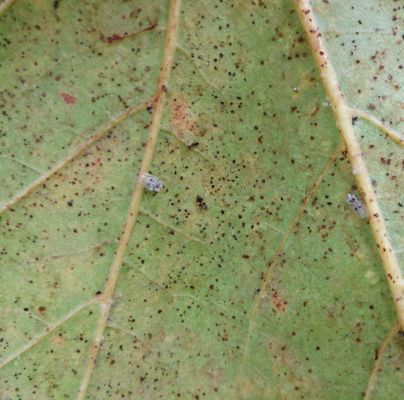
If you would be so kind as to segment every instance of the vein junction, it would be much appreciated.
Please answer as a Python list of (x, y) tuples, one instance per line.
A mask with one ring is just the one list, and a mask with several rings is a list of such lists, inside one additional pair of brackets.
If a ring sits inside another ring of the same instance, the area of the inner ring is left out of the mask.
[(118, 281), (119, 275), (126, 249), (130, 239), (136, 220), (140, 208), (140, 204), (144, 188), (140, 178), (143, 174), (148, 172), (151, 164), (161, 123), (162, 115), (168, 82), (176, 47), (176, 37), (178, 25), (181, 0), (171, 0), (170, 4), (165, 43), (165, 50), (162, 62), (160, 75), (158, 81), (154, 99), (154, 109), (148, 138), (144, 155), (136, 181), (134, 190), (128, 212), (120, 238), (118, 246), (101, 299), (101, 310), (97, 325), (93, 343), (89, 352), (88, 360), (77, 396), (77, 400), (82, 400), (85, 398), (87, 391), (95, 365), (96, 358), (100, 349), (105, 329), (107, 325), (113, 299), (113, 295)]

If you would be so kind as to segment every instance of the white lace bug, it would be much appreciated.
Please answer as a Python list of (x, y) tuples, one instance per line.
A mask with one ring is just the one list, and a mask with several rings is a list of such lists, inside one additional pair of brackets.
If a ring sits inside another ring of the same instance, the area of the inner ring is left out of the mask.
[(347, 198), (347, 202), (349, 203), (351, 207), (360, 218), (366, 218), (367, 216), (367, 211), (365, 206), (354, 194), (350, 193), (348, 193)]
[(155, 176), (148, 173), (144, 173), (141, 177), (141, 181), (144, 187), (148, 190), (152, 192), (159, 192), (163, 189), (164, 185), (162, 181)]

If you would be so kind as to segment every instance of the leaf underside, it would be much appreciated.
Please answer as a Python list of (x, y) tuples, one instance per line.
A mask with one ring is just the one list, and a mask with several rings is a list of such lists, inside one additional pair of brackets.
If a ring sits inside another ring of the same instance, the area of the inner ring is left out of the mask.
[[(130, 240), (126, 247), (96, 362), (84, 394), (86, 399), (233, 399), (360, 399), (366, 393), (374, 399), (400, 399), (404, 388), (404, 341), (398, 329), (388, 336), (396, 322), (394, 306), (368, 221), (357, 216), (346, 201), (347, 193), (361, 194), (292, 2), (283, 0), (261, 1), (183, 1), (178, 16), (177, 45), (171, 67), (158, 139), (150, 172), (165, 183), (161, 193), (144, 192)], [(0, 399), (76, 399), (86, 371), (110, 270), (124, 225), (155, 113), (156, 85), (164, 57), (169, 5), (168, 1), (67, 1), (49, 2), (18, 0), (0, 18), (0, 101), (2, 112), (0, 123), (0, 202), (7, 205), (0, 216), (0, 305)], [(389, 130), (402, 131), (402, 77), (396, 33), (404, 15), (395, 1), (341, 2), (312, 1), (348, 105), (380, 120)], [(371, 178), (375, 180), (381, 208), (397, 258), (403, 266), (402, 149), (368, 118), (357, 118), (354, 126)], [(75, 153), (79, 146), (93, 136), (95, 142)], [(381, 370), (375, 367), (375, 355), (379, 357)], [(388, 343), (377, 353), (387, 335)]]

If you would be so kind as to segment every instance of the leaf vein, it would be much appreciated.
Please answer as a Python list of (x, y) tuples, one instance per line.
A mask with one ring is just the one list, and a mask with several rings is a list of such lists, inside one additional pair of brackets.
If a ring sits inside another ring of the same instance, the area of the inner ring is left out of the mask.
[(81, 311), (90, 305), (96, 303), (96, 298), (93, 298), (88, 301), (84, 303), (77, 306), (67, 313), (65, 316), (51, 324), (40, 334), (36, 336), (14, 353), (0, 361), (0, 369), (2, 368), (20, 356), (28, 351), (32, 348), (39, 343), (63, 324), (72, 318), (76, 315)]
[(53, 165), (49, 170), (45, 172), (24, 188), (16, 193), (10, 200), (0, 205), (0, 214), (7, 210), (24, 198), (60, 170), (68, 164), (68, 163), (76, 158), (93, 144), (106, 135), (110, 130), (129, 117), (139, 111), (146, 109), (148, 101), (146, 101), (129, 108), (125, 110), (112, 120), (106, 125), (95, 132), (86, 140), (74, 148), (62, 159)]
[(187, 239), (191, 241), (192, 241), (206, 245), (208, 245), (208, 242), (206, 242), (198, 238), (188, 234), (180, 229), (177, 228), (159, 219), (158, 217), (151, 214), (147, 211), (145, 209), (141, 208), (140, 210), (139, 208), (139, 212), (144, 215), (151, 219), (160, 225), (169, 229), (176, 233), (178, 233), (183, 236)]
[(366, 164), (363, 158), (362, 150), (353, 130), (352, 121), (352, 115), (339, 86), (335, 70), (331, 63), (325, 46), (309, 0), (294, 0), (302, 25), (306, 33), (307, 39), (312, 51), (313, 56), (321, 76), (327, 96), (331, 104), (335, 119), (345, 143), (350, 157), (358, 184), (362, 191), (369, 214), (369, 219), (373, 234), (384, 268), (393, 297), (401, 326), (404, 327), (404, 279), (396, 255), (393, 251), (384, 218), (379, 205)]
[(374, 389), (374, 388), (378, 374), (381, 370), (381, 365), (383, 356), (388, 346), (392, 341), (394, 337), (398, 332), (400, 328), (400, 324), (396, 323), (392, 327), (380, 346), (376, 352), (376, 358), (374, 366), (369, 378), (364, 398), (364, 400), (369, 400)]
[(387, 127), (384, 123), (369, 113), (355, 108), (350, 108), (351, 113), (353, 117), (359, 117), (370, 122), (379, 129), (387, 136), (391, 138), (394, 141), (404, 147), (404, 138), (397, 132), (391, 128)]
[(275, 262), (275, 258), (282, 253), (293, 230), (304, 214), (307, 205), (309, 201), (315, 194), (324, 178), (325, 175), (337, 158), (345, 146), (340, 144), (338, 147), (329, 158), (325, 164), (316, 180), (301, 201), (302, 206), (298, 210), (275, 251), (273, 256), (268, 265), (268, 269), (265, 273), (261, 287), (251, 308), (247, 335), (245, 340), (244, 351), (244, 355), (238, 375), (242, 374), (246, 364), (250, 342), (254, 328), (254, 321), (265, 292), (273, 273)]
[(113, 295), (116, 287), (123, 260), (137, 217), (144, 188), (140, 178), (144, 173), (148, 172), (151, 164), (160, 128), (167, 88), (168, 81), (173, 61), (176, 45), (176, 36), (179, 18), (181, 0), (170, 0), (168, 22), (166, 32), (165, 49), (155, 95), (155, 105), (145, 150), (131, 200), (126, 220), (123, 227), (115, 257), (111, 266), (109, 274), (102, 297), (102, 303), (101, 312), (97, 324), (93, 342), (89, 354), (87, 363), (77, 395), (77, 400), (82, 400), (85, 398), (101, 345), (111, 308)]

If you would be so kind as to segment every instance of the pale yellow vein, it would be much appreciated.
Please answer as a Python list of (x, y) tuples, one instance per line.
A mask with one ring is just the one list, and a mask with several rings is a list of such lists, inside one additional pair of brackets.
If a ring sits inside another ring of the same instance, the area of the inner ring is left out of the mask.
[(214, 162), (192, 146), (192, 142), (188, 143), (178, 135), (177, 135), (171, 127), (161, 126), (161, 130), (167, 133), (171, 136), (175, 138), (177, 141), (185, 146), (190, 150), (197, 154), (206, 161), (210, 163), (214, 167), (216, 168)]
[(125, 110), (117, 116), (107, 123), (108, 124), (98, 130), (94, 133), (86, 140), (71, 150), (67, 155), (52, 166), (49, 170), (45, 172), (28, 185), (18, 192), (9, 200), (1, 205), (0, 206), (0, 214), (10, 208), (26, 196), (52, 176), (96, 142), (107, 134), (110, 130), (129, 117), (139, 111), (146, 109), (148, 101), (146, 101), (133, 106)]
[(351, 117), (359, 117), (370, 122), (383, 132), (386, 136), (390, 137), (393, 141), (403, 146), (404, 144), (404, 138), (397, 132), (393, 129), (388, 127), (381, 121), (374, 116), (367, 112), (354, 108), (349, 108), (350, 114), (351, 112)]
[(238, 375), (242, 375), (244, 369), (246, 364), (250, 345), (250, 341), (255, 327), (254, 323), (261, 301), (265, 296), (266, 290), (272, 276), (275, 264), (275, 260), (283, 251), (294, 229), (304, 214), (308, 203), (317, 191), (327, 172), (332, 166), (337, 158), (344, 148), (344, 145), (339, 145), (337, 149), (327, 161), (316, 180), (302, 200), (301, 206), (287, 229), (276, 250), (275, 250), (274, 255), (270, 261), (261, 286), (259, 291), (249, 313), (249, 325), (244, 347), (244, 354), (241, 366)]
[(9, 7), (13, 4), (15, 0), (3, 0), (0, 5), (0, 14), (2, 13)]
[(151, 164), (158, 135), (160, 128), (169, 77), (171, 70), (176, 44), (176, 36), (179, 20), (180, 6), (181, 0), (171, 0), (170, 2), (165, 44), (165, 49), (155, 95), (154, 108), (149, 134), (144, 155), (136, 181), (126, 220), (123, 227), (115, 257), (110, 269), (109, 275), (102, 296), (102, 305), (93, 342), (90, 350), (87, 364), (85, 369), (77, 396), (77, 400), (84, 400), (95, 365), (96, 358), (100, 349), (104, 333), (106, 327), (112, 304), (112, 299), (118, 279), (123, 260), (124, 255), (134, 227), (138, 213), (143, 192), (143, 186), (140, 178), (142, 174), (148, 172)]
[(222, 97), (221, 91), (212, 83), (212, 76), (210, 80), (205, 76), (201, 69), (197, 64), (194, 59), (188, 52), (188, 51), (181, 47), (182, 46), (177, 46), (177, 50), (178, 50), (187, 58), (192, 62), (198, 72), (199, 75), (205, 84), (206, 84), (213, 89), (216, 93)]
[(104, 240), (96, 244), (91, 245), (91, 246), (74, 250), (69, 252), (56, 254), (49, 257), (47, 258), (52, 259), (57, 259), (67, 257), (75, 256), (84, 253), (97, 251), (104, 247), (114, 243), (116, 243), (116, 241), (110, 240)]
[(42, 174), (44, 173), (44, 171), (35, 166), (33, 166), (27, 163), (26, 162), (16, 158), (7, 156), (8, 155), (0, 155), (1, 158), (6, 159), (21, 165), (37, 173)]
[(140, 207), (139, 212), (140, 213), (146, 216), (154, 221), (160, 225), (169, 229), (183, 236), (187, 239), (191, 241), (194, 241), (202, 244), (207, 245), (208, 243), (194, 236), (190, 235), (182, 230), (175, 227), (161, 220), (156, 216), (151, 214), (147, 211), (141, 208)]
[(124, 329), (118, 326), (113, 323), (109, 322), (107, 322), (106, 328), (112, 329), (130, 336), (134, 338), (140, 343), (142, 343), (142, 342), (136, 334), (126, 329)]
[(376, 356), (376, 360), (373, 369), (369, 378), (367, 388), (365, 393), (364, 400), (369, 400), (374, 389), (376, 381), (378, 375), (381, 370), (381, 365), (383, 356), (388, 346), (392, 341), (398, 332), (400, 328), (400, 324), (396, 323), (390, 330), (377, 351)]
[(53, 332), (63, 324), (72, 318), (85, 308), (96, 302), (97, 298), (93, 298), (88, 301), (75, 307), (60, 319), (48, 325), (48, 327), (43, 332), (32, 339), (19, 349), (15, 352), (11, 354), (7, 357), (1, 360), (0, 361), (0, 368), (2, 368), (32, 348)]
[(404, 327), (404, 279), (395, 253), (392, 247), (384, 218), (377, 200), (371, 178), (364, 160), (362, 151), (352, 125), (352, 115), (339, 86), (337, 76), (327, 52), (309, 0), (294, 0), (297, 10), (315, 61), (321, 76), (326, 93), (331, 105), (337, 125), (346, 144), (358, 185), (362, 192), (368, 210), (370, 224), (384, 267), (387, 278), (393, 297), (401, 326)]

